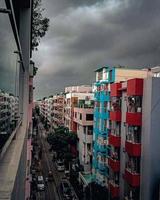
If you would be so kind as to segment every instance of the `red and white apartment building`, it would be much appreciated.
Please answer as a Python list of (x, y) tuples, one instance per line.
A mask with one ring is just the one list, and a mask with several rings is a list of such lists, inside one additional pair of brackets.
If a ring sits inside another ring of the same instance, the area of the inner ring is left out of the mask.
[(145, 200), (158, 199), (159, 193), (160, 169), (159, 167), (160, 159), (160, 121), (159, 115), (160, 111), (160, 78), (156, 78), (160, 75), (160, 68), (154, 68), (150, 71), (151, 73), (145, 78), (133, 78), (123, 82), (112, 83), (110, 88), (111, 106), (110, 116), (111, 126), (108, 138), (108, 142), (110, 149), (110, 155), (107, 160), (107, 164), (109, 167), (109, 193), (110, 199), (141, 200)]
[(84, 171), (89, 171), (91, 166), (92, 152), (92, 147), (93, 127), (93, 115), (94, 99), (94, 95), (92, 92), (92, 87), (90, 86), (81, 85), (81, 86), (66, 87), (65, 90), (66, 95), (65, 102), (65, 127), (68, 127), (70, 131), (72, 131), (76, 133), (78, 137), (77, 151), (78, 151), (79, 158), (80, 164), (84, 166)]

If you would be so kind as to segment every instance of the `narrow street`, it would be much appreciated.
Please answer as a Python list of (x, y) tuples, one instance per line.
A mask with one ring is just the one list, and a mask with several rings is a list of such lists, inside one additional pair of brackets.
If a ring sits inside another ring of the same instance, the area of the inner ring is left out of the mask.
[(57, 171), (54, 164), (52, 160), (52, 155), (49, 151), (49, 145), (46, 140), (46, 133), (42, 123), (39, 120), (38, 129), (38, 137), (40, 144), (42, 148), (42, 157), (41, 164), (42, 172), (44, 179), (47, 177), (48, 177), (48, 172), (51, 171), (53, 172), (54, 180), (54, 181), (46, 183), (45, 191), (43, 192), (38, 192), (37, 197), (39, 198), (37, 199), (54, 200), (60, 200), (62, 199), (60, 194), (59, 187), (61, 179), (64, 175), (64, 173), (62, 172), (57, 172)]

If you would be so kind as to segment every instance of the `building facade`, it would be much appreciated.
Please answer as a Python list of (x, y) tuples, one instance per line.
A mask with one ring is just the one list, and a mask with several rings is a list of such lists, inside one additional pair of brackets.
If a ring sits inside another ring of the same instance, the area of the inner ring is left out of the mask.
[(69, 128), (70, 131), (76, 132), (77, 130), (76, 124), (73, 119), (74, 117), (74, 109), (77, 105), (79, 99), (83, 99), (88, 96), (88, 93), (92, 93), (92, 87), (90, 86), (81, 85), (83, 86), (78, 86), (66, 87), (65, 90), (66, 95), (65, 96), (65, 112), (64, 116), (65, 122), (65, 127)]
[[(30, 73), (29, 73), (31, 53), (31, 21), (32, 1), (28, 0), (23, 1), (13, 0), (15, 1), (9, 0), (11, 1), (2, 0), (0, 3), (0, 22), (1, 28), (0, 32), (1, 38), (1, 60), (0, 67), (1, 71), (0, 76), (0, 88), (4, 93), (13, 94), (9, 96), (10, 106), (11, 115), (6, 118), (10, 117), (11, 127), (15, 126), (14, 130), (11, 131), (9, 137), (0, 152), (0, 178), (1, 182), (0, 195), (0, 199), (26, 199), (30, 197), (29, 189), (30, 187), (30, 179), (29, 181), (30, 174), (25, 173), (28, 171), (27, 167), (27, 159), (26, 155), (27, 147), (28, 136), (31, 131), (32, 116), (31, 114), (32, 110), (29, 108), (29, 104), (31, 105), (29, 101), (29, 97), (31, 93), (30, 86)], [(8, 126), (2, 131), (5, 132), (9, 126)], [(13, 97), (18, 98), (18, 103)], [(14, 115), (18, 119), (14, 120)], [(18, 104), (20, 106), (17, 108)], [(13, 110), (13, 105), (15, 107)], [(21, 188), (18, 186), (21, 185)], [(12, 139), (16, 138), (16, 140)]]
[(41, 117), (42, 115), (44, 119), (48, 125), (51, 131), (52, 130), (61, 126), (64, 126), (64, 109), (65, 97), (63, 93), (61, 93), (48, 98), (44, 98), (44, 99), (38, 102), (38, 104), (40, 111)]
[(85, 95), (83, 99), (82, 98), (78, 100), (76, 107), (74, 107), (74, 116), (73, 120), (75, 124), (77, 136), (78, 136), (78, 147), (77, 147), (79, 154), (79, 158), (80, 164), (84, 166), (84, 171), (89, 171), (91, 170), (92, 154), (92, 149), (93, 131), (93, 110), (94, 104), (93, 97), (93, 93), (89, 93), (87, 97)]
[(63, 93), (62, 94), (58, 94), (53, 97), (53, 105), (52, 114), (52, 118), (53, 128), (57, 128), (63, 126), (64, 126), (64, 111), (65, 97)]
[(129, 199), (137, 200), (140, 199), (158, 199), (159, 192), (158, 191), (158, 182), (160, 175), (158, 168), (158, 163), (160, 159), (160, 156), (156, 153), (159, 148), (156, 141), (159, 141), (159, 137), (155, 128), (159, 129), (159, 121), (155, 118), (160, 108), (158, 103), (155, 103), (160, 97), (158, 90), (160, 83), (160, 79), (158, 78), (149, 77), (144, 79), (131, 79), (123, 83), (113, 83), (111, 86), (111, 102), (113, 109), (110, 113), (111, 127), (112, 127), (110, 135), (109, 134), (110, 155), (108, 162), (110, 171), (109, 178), (109, 190), (112, 198)]
[(96, 180), (100, 185), (108, 187), (109, 174), (108, 159), (110, 152), (110, 147), (108, 144), (108, 136), (110, 132), (111, 127), (110, 112), (111, 111), (110, 94), (111, 92), (110, 85), (115, 82), (125, 81), (128, 79), (136, 77), (140, 77), (144, 78), (148, 76), (148, 71), (146, 70), (136, 70), (126, 69), (111, 67), (104, 67), (97, 70), (96, 71), (96, 81), (94, 85), (95, 102), (94, 113), (94, 124), (93, 145), (93, 171), (96, 175)]
[[(159, 110), (159, 103), (155, 104), (155, 99), (159, 99), (158, 89), (160, 80), (157, 78), (153, 78), (155, 75), (153, 70), (131, 70), (112, 68), (103, 68), (95, 72), (98, 73), (95, 85), (95, 98), (94, 121), (93, 155), (93, 171), (96, 175), (96, 181), (103, 186), (107, 186), (109, 193), (109, 199), (116, 199), (136, 200), (141, 199), (158, 199), (158, 177), (155, 176), (156, 172), (159, 177), (159, 173), (157, 170), (158, 166), (157, 162), (160, 158), (156, 153), (157, 145), (155, 141), (159, 141), (159, 137), (156, 131), (153, 132), (154, 127), (159, 127), (159, 122), (155, 119), (156, 113), (154, 106), (156, 106)], [(109, 80), (104, 80), (104, 76), (103, 74), (108, 72), (107, 79)], [(152, 156), (155, 157), (155, 162), (152, 162)], [(104, 91), (107, 96), (104, 99)], [(144, 190), (148, 187), (148, 193)], [(155, 142), (155, 149), (152, 145)], [(148, 154), (151, 150), (153, 154)], [(150, 168), (146, 168), (145, 166), (150, 166)]]

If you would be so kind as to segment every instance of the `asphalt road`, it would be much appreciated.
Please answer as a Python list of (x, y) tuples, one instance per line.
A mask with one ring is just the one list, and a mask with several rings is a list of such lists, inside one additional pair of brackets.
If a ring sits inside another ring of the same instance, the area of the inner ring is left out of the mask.
[(44, 177), (44, 179), (48, 176), (48, 172), (51, 171), (53, 172), (54, 180), (53, 182), (47, 182), (46, 184), (45, 191), (43, 192), (39, 192), (37, 195), (39, 200), (62, 200), (60, 193), (59, 187), (61, 179), (64, 175), (64, 173), (62, 172), (57, 172), (57, 171), (53, 162), (52, 161), (52, 154), (48, 151), (49, 149), (49, 145), (46, 140), (46, 133), (42, 123), (40, 122), (39, 121), (38, 129), (40, 145), (42, 146), (42, 157), (41, 161), (42, 173)]

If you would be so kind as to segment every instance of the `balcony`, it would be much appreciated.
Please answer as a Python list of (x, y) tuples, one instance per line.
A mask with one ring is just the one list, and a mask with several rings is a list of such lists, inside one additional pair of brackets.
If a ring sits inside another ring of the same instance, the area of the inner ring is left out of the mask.
[(107, 147), (108, 146), (104, 145), (99, 144), (99, 151), (102, 153), (106, 153)]
[(131, 156), (136, 156), (137, 157), (141, 156), (141, 144), (139, 143), (134, 143), (131, 141), (126, 141), (125, 144), (125, 149), (127, 153)]
[(99, 111), (100, 111), (99, 107), (95, 107), (94, 110), (94, 115), (97, 119), (98, 118), (100, 114)]
[(105, 119), (109, 119), (109, 112), (108, 111), (106, 112), (101, 112), (99, 115), (100, 118)]
[(120, 97), (121, 95), (121, 91), (118, 89), (120, 89), (122, 84), (120, 83), (115, 83), (111, 84), (111, 97)]
[(111, 111), (110, 114), (110, 120), (115, 121), (121, 121), (121, 111)]
[(130, 96), (142, 96), (143, 94), (143, 79), (140, 79), (136, 78), (134, 79), (128, 80), (127, 83), (127, 95)]
[(83, 142), (86, 143), (91, 144), (93, 139), (93, 136), (91, 135), (83, 134)]
[(127, 170), (126, 168), (124, 177), (127, 182), (133, 187), (139, 187), (140, 185), (140, 174), (138, 173), (131, 172), (128, 168)]
[(104, 130), (106, 129), (101, 130), (99, 131), (99, 135), (104, 136), (102, 137), (107, 137), (108, 135), (108, 129)]
[(98, 167), (98, 163), (96, 159), (93, 159), (93, 160), (92, 164), (93, 168), (97, 169)]
[(99, 170), (104, 171), (106, 170), (106, 167), (105, 162), (98, 162), (98, 166)]
[(120, 161), (118, 160), (114, 160), (116, 159), (109, 158), (108, 160), (108, 164), (113, 171), (115, 172), (119, 172), (120, 170)]
[(115, 147), (120, 147), (121, 143), (121, 137), (120, 136), (112, 135), (112, 133), (109, 137), (109, 145), (113, 145)]
[(100, 96), (100, 101), (110, 101), (110, 96), (108, 92), (106, 91), (101, 91)]
[(111, 195), (112, 198), (118, 198), (119, 196), (119, 191), (120, 193), (119, 187), (120, 186), (114, 183), (115, 182), (110, 181), (109, 186), (109, 188)]
[(105, 176), (108, 175), (108, 171), (109, 173), (108, 168), (104, 163), (99, 162), (98, 165), (98, 171), (100, 174)]
[(100, 99), (100, 92), (98, 91), (97, 90), (94, 94), (94, 96), (95, 100), (99, 101)]
[(126, 115), (126, 122), (128, 125), (141, 126), (142, 124), (142, 113), (140, 112), (131, 113), (127, 112)]

